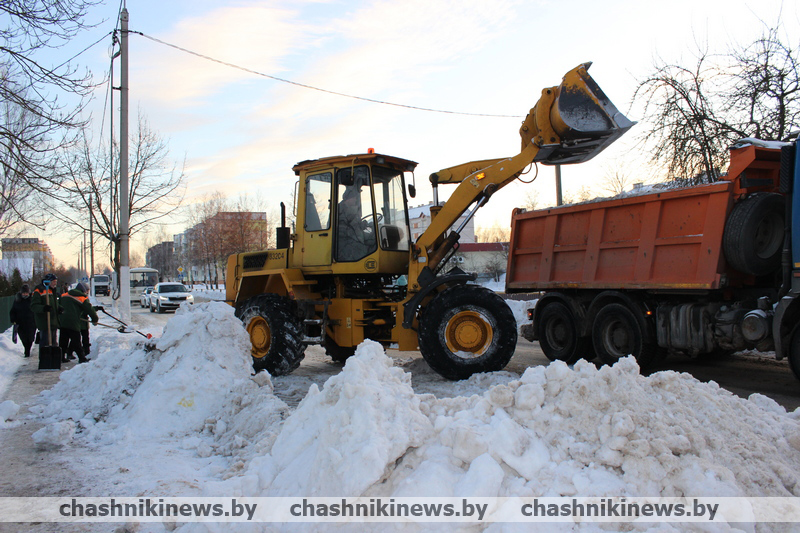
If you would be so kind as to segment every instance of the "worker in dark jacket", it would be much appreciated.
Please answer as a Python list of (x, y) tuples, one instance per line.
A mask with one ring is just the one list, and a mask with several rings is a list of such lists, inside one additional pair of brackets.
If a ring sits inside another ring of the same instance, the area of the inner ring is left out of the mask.
[(10, 310), (10, 321), (15, 327), (19, 338), (24, 348), (24, 357), (29, 357), (31, 348), (34, 341), (36, 330), (36, 325), (33, 312), (31, 309), (31, 296), (30, 289), (28, 284), (23, 284), (19, 293), (17, 294)]
[[(86, 295), (86, 286), (80, 282), (76, 288), (69, 291), (61, 296), (60, 302), (63, 312), (60, 318), (60, 323), (62, 339), (62, 352), (66, 359), (67, 353), (76, 353), (80, 364), (89, 361), (85, 354), (82, 345), (81, 332), (81, 324), (85, 316), (90, 317), (93, 324), (97, 324), (99, 320), (98, 316)], [(66, 343), (63, 339), (66, 334)]]
[[(39, 344), (40, 348), (52, 346), (58, 346), (57, 332), (59, 327), (59, 308), (57, 296), (53, 291), (57, 284), (57, 278), (54, 274), (48, 273), (43, 279), (42, 283), (35, 288), (31, 298), (31, 309), (34, 314), (35, 323), (37, 328), (40, 332)], [(47, 320), (49, 316), (50, 331), (48, 336)]]

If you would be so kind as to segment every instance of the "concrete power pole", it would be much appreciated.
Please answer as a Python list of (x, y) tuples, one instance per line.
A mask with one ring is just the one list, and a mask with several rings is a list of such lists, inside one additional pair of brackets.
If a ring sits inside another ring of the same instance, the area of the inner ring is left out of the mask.
[(120, 91), (120, 218), (119, 226), (120, 230), (120, 296), (119, 307), (123, 320), (129, 320), (131, 315), (130, 294), (129, 231), (129, 211), (130, 207), (128, 165), (129, 145), (128, 126), (129, 96), (128, 65), (128, 30), (129, 14), (125, 6), (121, 13), (120, 58), (120, 72), (121, 76)]
[(89, 274), (90, 288), (90, 295), (95, 296), (94, 277), (94, 241), (93, 218), (92, 208), (93, 202), (93, 196), (89, 195), (89, 224), (90, 256)]
[(556, 164), (555, 167), (555, 178), (557, 202), (557, 206), (563, 205), (562, 187), (561, 164)]

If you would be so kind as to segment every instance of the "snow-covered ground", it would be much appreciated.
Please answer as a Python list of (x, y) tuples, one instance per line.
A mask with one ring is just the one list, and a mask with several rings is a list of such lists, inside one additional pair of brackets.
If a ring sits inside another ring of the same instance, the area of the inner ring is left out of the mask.
[[(61, 449), (81, 465), (86, 477), (83, 496), (417, 496), (692, 496), (800, 496), (800, 410), (791, 413), (763, 395), (742, 399), (710, 383), (702, 383), (685, 374), (663, 371), (644, 378), (631, 358), (608, 368), (582, 362), (571, 368), (561, 362), (529, 369), (520, 375), (504, 371), (455, 383), (415, 377), (426, 372), (424, 360), (399, 357), (392, 360), (376, 342), (365, 341), (342, 370), (329, 363), (320, 347), (307, 348), (308, 364), (333, 369), (325, 381), (304, 373), (275, 378), (263, 373), (253, 376), (246, 357), (249, 339), (231, 307), (215, 301), (180, 309), (167, 323), (151, 351), (136, 341), (143, 338), (97, 327), (92, 332), (97, 359), (62, 372), (58, 384), (40, 394), (26, 412), (12, 402), (0, 403), (1, 428), (15, 427), (27, 416), (43, 425), (30, 442), (43, 450)], [(11, 344), (7, 332), (0, 337), (0, 387), (21, 359), (21, 346)], [(726, 524), (707, 525), (625, 524), (626, 531), (732, 530)], [(547, 530), (618, 531), (620, 524), (549, 524)], [(183, 533), (231, 530), (231, 524), (185, 524), (167, 527)], [(372, 530), (427, 531), (424, 525), (378, 524)], [(531, 525), (494, 523), (486, 531), (529, 531)], [(528, 303), (509, 302), (521, 322)], [(324, 524), (305, 524), (290, 529), (306, 531), (326, 530)], [(163, 524), (142, 524), (138, 531), (165, 531)], [(246, 531), (275, 531), (286, 528), (261, 524)], [(476, 531), (482, 526), (450, 524), (451, 530)]]

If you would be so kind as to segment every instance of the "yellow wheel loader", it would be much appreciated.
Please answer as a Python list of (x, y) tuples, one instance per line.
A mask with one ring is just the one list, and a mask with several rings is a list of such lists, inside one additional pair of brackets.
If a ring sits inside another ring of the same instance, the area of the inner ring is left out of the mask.
[[(465, 212), (467, 223), (496, 191), (514, 180), (532, 163), (555, 164), (581, 163), (596, 155), (634, 125), (615, 108), (587, 72), (590, 62), (569, 71), (559, 86), (546, 89), (521, 126), (522, 151), (513, 157), (469, 162), (430, 175), (434, 201), (429, 228), (413, 243), (410, 236), (406, 190), (413, 198), (415, 186), (405, 184), (418, 163), (375, 152), (302, 161), (292, 168), (298, 177), (294, 210), (297, 225), (293, 232), (286, 224), (283, 204), (276, 249), (232, 255), (227, 264), (226, 298), (243, 321), (252, 343), (251, 353), (255, 370), (265, 369), (273, 375), (287, 375), (300, 365), (307, 344), (321, 344), (335, 361), (344, 362), (366, 338), (406, 351), (418, 349), (431, 367), (447, 379), (461, 380), (475, 373), (502, 370), (514, 354), (517, 337), (515, 318), (504, 300), (491, 291), (470, 283), (475, 277), (456, 268), (443, 271), (466, 223), (451, 229)], [(440, 183), (458, 185), (449, 199), (440, 205), (437, 194)]]

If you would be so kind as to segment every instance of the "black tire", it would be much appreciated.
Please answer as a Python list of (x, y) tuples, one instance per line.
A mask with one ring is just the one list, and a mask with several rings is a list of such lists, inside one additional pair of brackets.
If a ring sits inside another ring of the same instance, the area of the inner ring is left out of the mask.
[(431, 368), (447, 379), (454, 380), (465, 379), (476, 373), (499, 371), (507, 365), (515, 351), (517, 339), (517, 325), (513, 314), (503, 299), (493, 292), (477, 285), (457, 285), (444, 290), (431, 300), (420, 316), (418, 337), (420, 351)]
[(160, 302), (161, 301), (157, 302), (157, 308), (156, 310), (158, 314), (162, 314), (164, 313), (164, 309), (162, 309)]
[(568, 364), (573, 364), (583, 357), (590, 360), (594, 358), (591, 346), (591, 339), (587, 337), (579, 337), (577, 324), (574, 315), (566, 304), (556, 301), (548, 304), (543, 308), (540, 315), (537, 319), (537, 327), (540, 346), (546, 357), (552, 361), (560, 360)]
[(735, 205), (726, 222), (723, 237), (723, 249), (725, 257), (730, 266), (743, 273), (755, 276), (762, 276), (770, 274), (780, 269), (785, 227), (785, 200), (782, 195), (774, 193), (752, 195)]
[(251, 342), (251, 354), (255, 371), (266, 370), (273, 376), (288, 375), (299, 366), (304, 356), (305, 346), (302, 342), (302, 328), (299, 319), (292, 313), (290, 303), (286, 298), (273, 294), (263, 294), (251, 298), (238, 307), (235, 314), (242, 320), (250, 336)]
[(592, 339), (595, 352), (602, 362), (609, 365), (616, 363), (620, 358), (632, 355), (636, 360), (642, 370), (648, 370), (658, 363), (664, 352), (654, 344), (645, 343), (641, 327), (634, 313), (624, 305), (616, 303), (611, 303), (602, 308), (595, 318), (592, 329)]
[(149, 303), (148, 308), (149, 306), (149, 311), (152, 313), (156, 312), (155, 311), (154, 306), (153, 308), (152, 303)]
[(355, 353), (356, 347), (344, 347), (337, 344), (332, 337), (326, 335), (325, 341), (323, 342), (323, 346), (327, 355), (330, 356), (333, 361), (337, 363), (345, 363), (347, 359)]
[(790, 368), (797, 379), (800, 379), (800, 328), (796, 328), (791, 337), (789, 344), (788, 357)]

